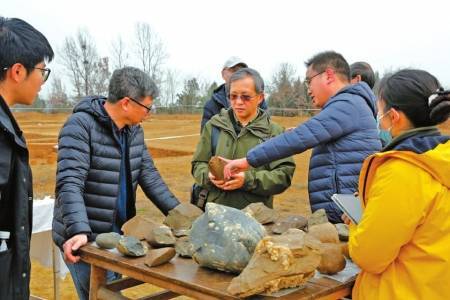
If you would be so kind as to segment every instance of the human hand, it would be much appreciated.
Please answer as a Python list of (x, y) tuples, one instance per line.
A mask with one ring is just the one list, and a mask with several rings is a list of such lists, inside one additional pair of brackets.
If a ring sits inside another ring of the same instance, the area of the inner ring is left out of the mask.
[(351, 220), (345, 213), (343, 214), (342, 214), (341, 218), (346, 225), (351, 225), (349, 224), (353, 222)]
[(225, 182), (223, 189), (226, 190), (235, 190), (240, 188), (244, 185), (245, 179), (245, 173), (243, 172), (239, 172), (239, 173), (232, 175), (231, 179)]
[(212, 184), (213, 183), (217, 188), (221, 189), (224, 189), (225, 181), (223, 180), (216, 180), (215, 176), (210, 172), (208, 173), (208, 177)]
[(240, 159), (231, 160), (225, 165), (224, 170), (224, 176), (226, 180), (233, 178), (233, 175), (248, 170), (250, 166), (246, 158), (242, 158)]
[(86, 244), (87, 244), (88, 239), (86, 234), (78, 234), (69, 239), (63, 244), (64, 260), (70, 263), (76, 263), (80, 260), (80, 256), (75, 255), (73, 252), (77, 251), (80, 247)]

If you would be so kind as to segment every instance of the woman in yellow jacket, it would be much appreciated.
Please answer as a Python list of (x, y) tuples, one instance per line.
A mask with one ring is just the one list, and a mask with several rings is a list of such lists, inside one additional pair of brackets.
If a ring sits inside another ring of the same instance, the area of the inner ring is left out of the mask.
[(349, 252), (352, 259), (361, 269), (353, 289), (353, 299), (450, 299), (450, 137), (442, 135), (435, 126), (447, 120), (450, 113), (450, 97), (448, 91), (443, 91), (437, 79), (427, 72), (419, 70), (401, 70), (381, 81), (377, 103), (379, 128), (389, 133), (393, 139), (382, 151), (367, 158), (362, 167), (359, 184), (359, 193), (364, 209), (362, 219), (358, 225), (350, 224)]

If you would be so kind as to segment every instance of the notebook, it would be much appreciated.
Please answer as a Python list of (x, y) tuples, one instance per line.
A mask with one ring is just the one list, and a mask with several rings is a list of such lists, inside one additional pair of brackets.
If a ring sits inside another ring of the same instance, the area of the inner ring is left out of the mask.
[(358, 224), (360, 222), (362, 214), (362, 209), (361, 204), (359, 199), (352, 194), (332, 194), (331, 198), (336, 205), (351, 219), (354, 224)]

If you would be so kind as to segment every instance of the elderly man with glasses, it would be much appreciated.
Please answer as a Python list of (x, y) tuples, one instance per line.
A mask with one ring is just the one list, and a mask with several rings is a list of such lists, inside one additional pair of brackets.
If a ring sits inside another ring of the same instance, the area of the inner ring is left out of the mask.
[[(76, 250), (88, 242), (94, 240), (97, 234), (114, 231), (121, 234), (121, 226), (136, 214), (135, 202), (137, 185), (140, 185), (145, 194), (158, 208), (162, 213), (166, 214), (180, 203), (166, 185), (156, 168), (145, 144), (143, 129), (139, 124), (149, 115), (154, 99), (158, 95), (157, 87), (147, 74), (136, 68), (126, 67), (114, 71), (110, 81), (108, 98), (88, 97), (80, 102), (61, 130), (59, 137), (56, 183), (56, 200), (53, 224), (53, 239), (63, 252), (66, 262), (71, 274), (80, 299), (89, 299), (89, 287), (90, 265), (80, 261), (80, 257), (76, 255)], [(108, 271), (108, 280), (113, 280), (118, 276)]]
[(340, 223), (342, 212), (331, 200), (331, 196), (335, 193), (353, 193), (358, 191), (358, 179), (363, 160), (371, 154), (381, 149), (375, 118), (376, 114), (375, 97), (366, 83), (350, 84), (350, 68), (343, 56), (333, 51), (327, 51), (316, 55), (306, 62), (307, 69), (305, 83), (312, 101), (313, 105), (321, 109), (319, 113), (294, 129), (267, 141), (250, 150), (244, 158), (229, 162), (225, 169), (225, 177), (231, 177), (251, 167), (255, 168), (279, 159), (303, 152), (309, 149), (313, 149), (309, 166), (309, 177), (308, 182), (309, 198), (312, 210), (325, 209), (330, 221), (334, 223)]
[(272, 209), (273, 205), (273, 195), (281, 193), (290, 186), (295, 167), (292, 157), (280, 159), (247, 171), (234, 174), (227, 182), (214, 177), (208, 168), (208, 162), (213, 155), (221, 156), (227, 159), (234, 159), (244, 157), (249, 150), (271, 137), (283, 132), (282, 127), (272, 122), (267, 113), (259, 107), (264, 98), (264, 83), (258, 72), (249, 68), (243, 68), (232, 74), (228, 83), (229, 97), (231, 108), (223, 110), (206, 123), (192, 161), (192, 173), (197, 184), (207, 191), (206, 201), (216, 203), (241, 209), (252, 203), (261, 202)]

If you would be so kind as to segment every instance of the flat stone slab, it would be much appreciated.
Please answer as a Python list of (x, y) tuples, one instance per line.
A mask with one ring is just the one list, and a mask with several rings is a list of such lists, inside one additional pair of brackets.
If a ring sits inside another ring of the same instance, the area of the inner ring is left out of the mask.
[(145, 239), (145, 236), (149, 234), (150, 230), (154, 227), (159, 225), (148, 218), (147, 218), (143, 216), (136, 216), (124, 223), (121, 229), (126, 236), (133, 236), (141, 240)]
[(155, 249), (148, 251), (145, 263), (147, 266), (152, 267), (158, 266), (168, 262), (176, 255), (176, 252), (174, 248), (170, 247), (164, 247), (166, 248)]
[(191, 228), (192, 224), (199, 216), (203, 214), (203, 211), (198, 207), (192, 204), (188, 203), (181, 203), (171, 210), (169, 212), (163, 223), (168, 226), (173, 230), (175, 235), (179, 236), (188, 234), (189, 229)]
[(266, 234), (264, 227), (253, 218), (249, 216), (240, 210), (234, 208), (207, 202), (205, 213), (194, 222), (190, 234), (190, 238), (194, 249), (193, 258), (199, 265), (210, 268), (225, 271), (237, 273), (243, 270), (249, 261), (257, 244)]
[(306, 218), (304, 216), (296, 215), (291, 215), (284, 217), (277, 220), (272, 228), (272, 232), (276, 234), (281, 234), (285, 232), (291, 228), (299, 229), (303, 229), (306, 228), (308, 222)]

